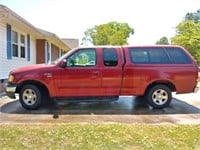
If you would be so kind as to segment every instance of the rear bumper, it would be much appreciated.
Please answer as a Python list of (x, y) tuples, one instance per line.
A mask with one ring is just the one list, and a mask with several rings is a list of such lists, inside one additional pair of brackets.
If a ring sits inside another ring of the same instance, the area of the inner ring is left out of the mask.
[(199, 91), (200, 89), (200, 79), (199, 77), (198, 82), (194, 90), (195, 93)]
[(197, 84), (194, 90), (194, 93), (198, 93), (196, 92), (200, 91), (200, 73), (199, 71), (198, 76)]
[(194, 93), (197, 93), (200, 89), (200, 87), (196, 87), (194, 90)]
[(12, 84), (7, 84), (6, 87), (6, 95), (11, 98), (15, 98), (15, 94), (17, 86), (18, 85)]

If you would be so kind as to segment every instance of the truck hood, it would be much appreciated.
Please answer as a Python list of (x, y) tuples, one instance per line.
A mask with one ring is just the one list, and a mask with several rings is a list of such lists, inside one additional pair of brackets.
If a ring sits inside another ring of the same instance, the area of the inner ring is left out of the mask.
[(55, 65), (40, 64), (35, 64), (37, 65), (31, 65), (23, 67), (17, 68), (11, 71), (11, 73), (15, 74), (27, 72), (34, 72), (32, 71), (36, 72), (39, 72), (48, 70), (52, 70), (50, 68), (54, 67)]

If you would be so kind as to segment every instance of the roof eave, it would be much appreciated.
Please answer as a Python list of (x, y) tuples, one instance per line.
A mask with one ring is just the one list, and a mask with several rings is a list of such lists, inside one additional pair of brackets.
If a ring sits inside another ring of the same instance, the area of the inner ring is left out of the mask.
[(25, 31), (26, 30), (29, 33), (30, 32), (34, 34), (37, 38), (39, 38), (43, 35), (38, 31), (38, 29), (28, 22), (23, 18), (17, 14), (7, 7), (3, 5), (0, 5), (0, 20), (3, 22), (7, 22), (9, 24), (14, 24), (18, 26), (23, 27)]

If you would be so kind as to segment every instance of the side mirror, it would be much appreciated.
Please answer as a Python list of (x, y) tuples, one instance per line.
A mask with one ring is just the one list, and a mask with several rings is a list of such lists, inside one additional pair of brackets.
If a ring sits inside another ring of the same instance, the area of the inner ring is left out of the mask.
[(60, 62), (59, 66), (62, 68), (66, 68), (66, 59), (64, 59)]
[(67, 67), (71, 67), (75, 65), (75, 60), (71, 59), (67, 59), (69, 60), (66, 60), (66, 65)]

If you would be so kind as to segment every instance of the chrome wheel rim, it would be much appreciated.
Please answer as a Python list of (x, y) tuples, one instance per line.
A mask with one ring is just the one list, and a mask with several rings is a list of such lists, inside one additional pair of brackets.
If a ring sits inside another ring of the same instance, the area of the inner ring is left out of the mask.
[(31, 89), (27, 89), (25, 90), (24, 91), (22, 97), (23, 100), (25, 104), (30, 106), (36, 103), (37, 99), (37, 95), (35, 91)]
[(152, 97), (153, 102), (158, 105), (162, 105), (166, 103), (168, 100), (168, 94), (165, 90), (161, 89), (157, 89), (157, 90), (153, 92)]

